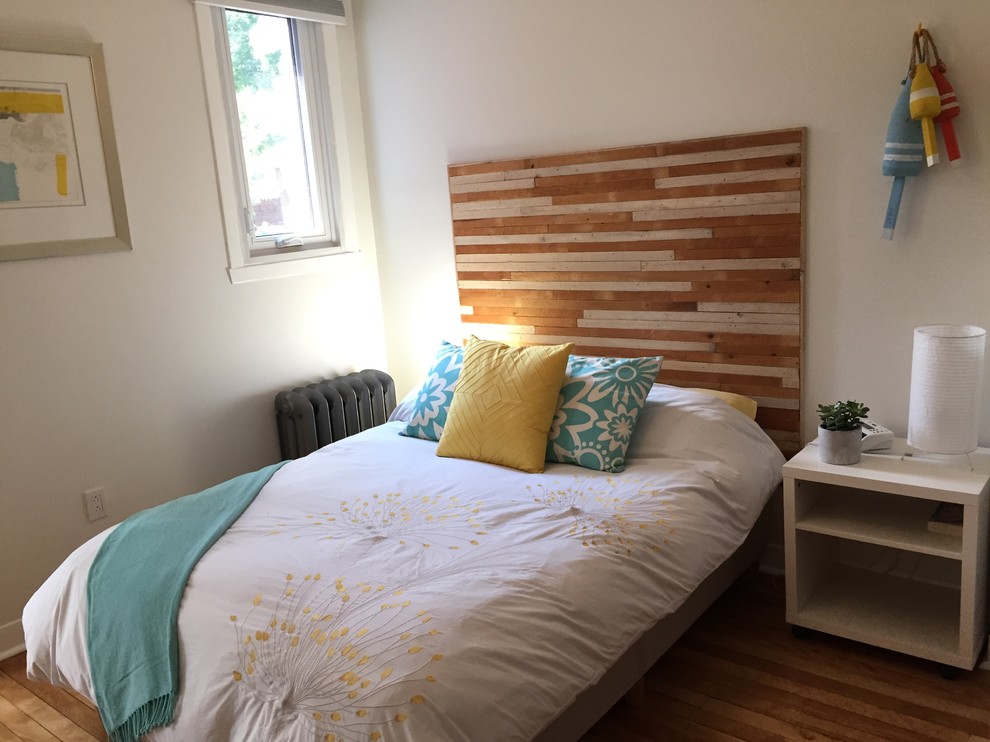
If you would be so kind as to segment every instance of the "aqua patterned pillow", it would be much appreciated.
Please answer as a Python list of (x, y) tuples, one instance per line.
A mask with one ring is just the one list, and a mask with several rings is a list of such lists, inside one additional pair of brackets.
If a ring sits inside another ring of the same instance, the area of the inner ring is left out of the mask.
[(552, 426), (548, 438), (546, 460), (579, 465), (586, 468), (618, 473), (624, 469), (626, 451), (647, 396), (659, 373), (662, 357), (626, 358), (571, 356)]
[(399, 433), (406, 436), (436, 441), (440, 439), (463, 362), (463, 347), (444, 341), (438, 351), (434, 362), (416, 396), (408, 423)]

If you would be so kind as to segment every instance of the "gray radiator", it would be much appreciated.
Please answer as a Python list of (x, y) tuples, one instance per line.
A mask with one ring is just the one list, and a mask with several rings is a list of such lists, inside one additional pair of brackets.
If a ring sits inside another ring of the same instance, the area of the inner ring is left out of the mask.
[(385, 422), (397, 404), (393, 379), (386, 372), (370, 369), (361, 371), (280, 392), (275, 396), (275, 406), (282, 460), (300, 458), (328, 444)]

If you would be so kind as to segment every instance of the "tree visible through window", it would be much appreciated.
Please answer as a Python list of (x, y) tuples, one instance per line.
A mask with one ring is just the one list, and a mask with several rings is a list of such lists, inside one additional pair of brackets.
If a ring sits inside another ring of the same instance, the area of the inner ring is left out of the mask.
[(320, 237), (330, 231), (327, 202), (318, 183), (305, 74), (297, 22), (291, 19), (226, 9), (224, 12), (242, 148), (244, 175), (249, 205), (248, 222), (255, 247), (272, 247), (268, 242), (276, 239), (275, 246), (282, 246), (294, 238)]

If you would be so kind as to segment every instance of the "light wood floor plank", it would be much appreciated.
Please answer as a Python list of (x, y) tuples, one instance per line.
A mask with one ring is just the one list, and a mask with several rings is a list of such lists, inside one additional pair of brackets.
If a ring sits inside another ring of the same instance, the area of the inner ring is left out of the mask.
[(7, 699), (4, 695), (0, 695), (0, 723), (7, 727), (21, 740), (28, 742), (61, 742)]
[(869, 694), (875, 694), (881, 704), (884, 698), (894, 698), (918, 708), (919, 712), (938, 715), (944, 724), (951, 720), (946, 717), (951, 716), (952, 725), (976, 734), (986, 730), (990, 724), (990, 702), (983, 708), (975, 708), (950, 696), (953, 684), (950, 680), (944, 683), (946, 689), (938, 688), (939, 683), (934, 684), (940, 692), (933, 692), (931, 682), (919, 690), (912, 684), (871, 671), (869, 666), (844, 662), (830, 662), (829, 653), (817, 649), (816, 636), (808, 640), (800, 653), (794, 651), (795, 641), (774, 641), (764, 633), (759, 637), (738, 622), (730, 634), (726, 624), (696, 627), (696, 635), (705, 640), (736, 651), (748, 651), (765, 659), (797, 668), (810, 666), (808, 654), (817, 657), (813, 665), (815, 674), (829, 680), (854, 686)]
[(19, 684), (4, 672), (0, 670), (0, 691), (5, 699), (60, 740), (64, 742), (96, 742), (96, 739), (33, 693)]
[[(820, 634), (804, 641), (795, 639), (784, 620), (783, 580), (762, 575), (737, 582), (648, 673), (644, 706), (658, 719), (668, 714), (667, 700), (670, 695), (718, 715), (738, 714), (737, 719), (792, 740), (834, 739), (852, 742), (974, 742), (990, 738), (990, 673), (984, 671), (962, 672), (953, 682), (939, 677), (934, 663)], [(589, 734), (596, 734), (605, 720), (631, 714), (619, 704)], [(656, 733), (655, 740), (690, 738)]]
[[(743, 740), (747, 742), (786, 742), (786, 737), (778, 735), (739, 719), (737, 714), (732, 711), (725, 713), (727, 707), (717, 710), (709, 707), (701, 708), (691, 703), (684, 702), (673, 696), (667, 696), (664, 700), (664, 713), (694, 724), (701, 728), (725, 735), (732, 739)], [(634, 713), (648, 722), (657, 714), (651, 709), (640, 708)]]
[[(930, 698), (962, 704), (974, 718), (990, 720), (990, 709), (982, 702), (990, 691), (990, 684), (976, 682), (932, 681), (932, 663), (922, 660), (914, 660), (892, 652), (818, 633), (811, 641), (797, 643), (782, 622), (779, 613), (776, 618), (778, 631), (767, 631), (768, 624), (761, 620), (754, 620), (759, 609), (750, 604), (728, 605), (721, 600), (706, 617), (706, 624), (714, 631), (742, 635), (750, 640), (774, 646), (806, 666), (825, 666), (849, 673), (871, 684), (884, 683), (901, 688), (912, 688)], [(974, 678), (982, 677), (990, 681), (990, 675), (975, 672)]]
[[(678, 684), (661, 684), (655, 688), (659, 694), (685, 703), (697, 708), (701, 714), (732, 721), (756, 732), (749, 735), (755, 739), (764, 740), (775, 739), (788, 740), (801, 738), (813, 742), (833, 742), (836, 738), (816, 733), (811, 730), (796, 728), (785, 720), (749, 709), (742, 705), (725, 702), (683, 687)], [(738, 732), (734, 732), (735, 736), (741, 736)]]
[(4, 672), (19, 684), (40, 698), (97, 740), (104, 740), (106, 735), (98, 715), (94, 716), (95, 705), (83, 696), (71, 690), (29, 680), (26, 671), (26, 655), (22, 653), (0, 662), (0, 671)]
[[(737, 678), (706, 668), (702, 668), (673, 659), (664, 658), (662, 673), (651, 670), (651, 678), (667, 677), (676, 678), (670, 683), (695, 689), (699, 693), (721, 701), (730, 702), (789, 722), (801, 731), (802, 736), (815, 732), (851, 742), (922, 742), (923, 738), (910, 732), (893, 729), (888, 725), (854, 713), (837, 714), (835, 707), (757, 683), (741, 685)], [(652, 682), (648, 682), (647, 689), (653, 688)]]
[(97, 708), (96, 704), (86, 697), (79, 693), (73, 690), (69, 689), (62, 689), (62, 690), (92, 710), (96, 710)]
[[(859, 694), (805, 671), (796, 671), (778, 663), (770, 663), (755, 657), (726, 651), (708, 644), (694, 637), (686, 638), (684, 647), (677, 650), (684, 658), (698, 661), (709, 667), (723, 670), (737, 676), (742, 682), (763, 681), (776, 687), (795, 692), (804, 697), (830, 704), (842, 711), (859, 713), (897, 728), (913, 731), (944, 742), (968, 742), (968, 733), (944, 727), (931, 721), (920, 719), (908, 713), (873, 704), (874, 699), (862, 700)], [(893, 703), (897, 699), (884, 699)]]

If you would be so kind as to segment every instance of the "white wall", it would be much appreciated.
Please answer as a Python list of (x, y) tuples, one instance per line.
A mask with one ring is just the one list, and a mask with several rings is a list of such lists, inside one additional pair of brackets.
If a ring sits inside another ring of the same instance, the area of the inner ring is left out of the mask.
[[(384, 367), (385, 358), (374, 248), (366, 194), (361, 212), (364, 254), (336, 257), (333, 272), (233, 286), (229, 284), (193, 9), (188, 0), (4, 0), (0, 13), (0, 34), (69, 38), (103, 43), (134, 250), (124, 253), (0, 263), (0, 657), (21, 643), (19, 613), (31, 593), (72, 549), (103, 528), (135, 512), (276, 461), (279, 456), (272, 401), (281, 388), (368, 366)], [(84, 517), (81, 492), (94, 486), (104, 486), (110, 518), (89, 524)]]
[[(990, 4), (983, 0), (932, 3), (915, 0), (694, 0), (594, 0), (360, 0), (356, 9), (360, 58), (391, 365), (402, 392), (417, 383), (441, 337), (460, 338), (446, 172), (447, 164), (804, 126), (808, 128), (806, 240), (806, 280), (803, 427), (806, 440), (814, 436), (816, 403), (852, 397), (868, 403), (878, 420), (905, 434), (913, 327), (942, 321), (990, 325), (987, 283), (990, 272), (990, 48), (984, 37), (990, 25)], [(893, 243), (880, 240), (891, 180), (881, 175), (881, 159), (890, 112), (909, 61), (911, 36), (920, 20), (932, 30), (963, 106), (957, 129), (964, 160), (958, 170), (942, 164), (909, 183)], [(984, 414), (981, 441), (990, 445), (990, 414)], [(990, 373), (984, 397), (990, 404)]]

